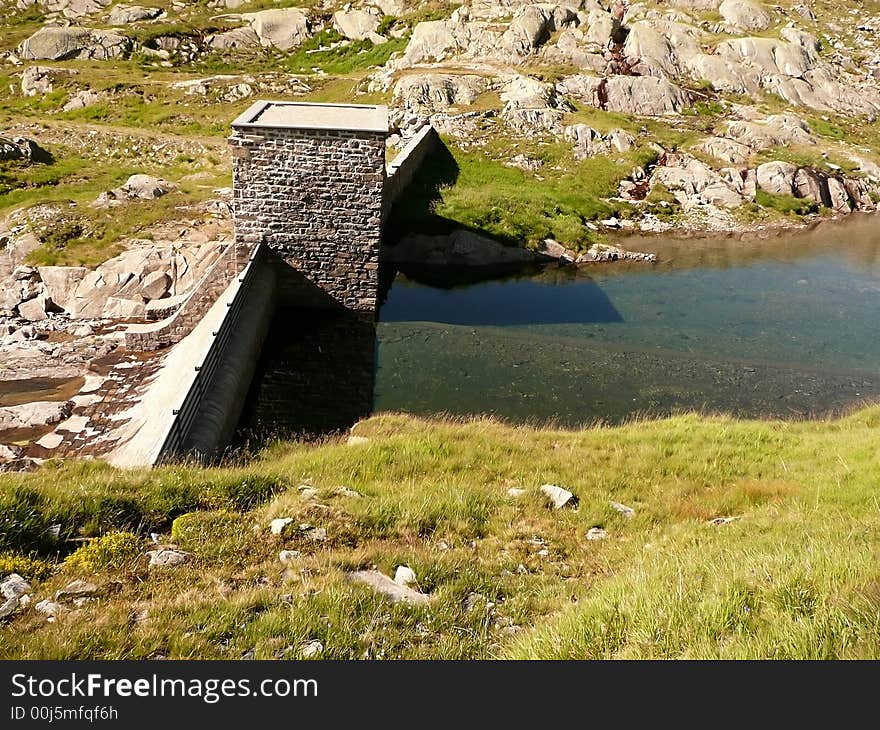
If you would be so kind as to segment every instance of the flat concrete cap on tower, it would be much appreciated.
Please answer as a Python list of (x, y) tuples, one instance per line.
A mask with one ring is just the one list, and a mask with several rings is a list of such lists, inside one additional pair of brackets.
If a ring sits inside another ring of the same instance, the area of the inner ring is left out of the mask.
[(388, 133), (388, 118), (387, 107), (383, 106), (348, 104), (328, 104), (297, 102), (267, 101), (258, 101), (231, 123), (233, 128), (250, 130), (262, 128), (283, 129), (304, 129)]

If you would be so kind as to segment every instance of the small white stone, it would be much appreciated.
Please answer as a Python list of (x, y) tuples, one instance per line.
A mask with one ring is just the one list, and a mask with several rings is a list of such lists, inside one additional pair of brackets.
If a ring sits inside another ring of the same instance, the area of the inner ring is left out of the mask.
[(289, 564), (294, 562), (303, 556), (300, 551), (292, 550), (282, 550), (279, 554), (279, 559), (281, 563), (285, 564)]
[(621, 503), (612, 501), (610, 505), (613, 509), (619, 512), (625, 516), (623, 517), (629, 518), (633, 517), (635, 513), (634, 509), (625, 505)]
[(364, 496), (358, 492), (347, 487), (341, 487), (337, 489), (337, 494), (344, 497), (353, 498), (361, 498)]
[(731, 516), (729, 517), (718, 517), (713, 519), (708, 522), (709, 525), (714, 526), (722, 526), (727, 525), (741, 518), (737, 516)]
[(402, 586), (408, 587), (417, 584), (417, 578), (415, 572), (407, 566), (401, 565), (396, 568), (394, 578), (394, 582)]
[(160, 568), (177, 566), (187, 562), (189, 558), (189, 554), (178, 550), (170, 549), (160, 549), (147, 552), (150, 557), (149, 567), (160, 567)]
[(301, 524), (299, 527), (300, 532), (305, 539), (315, 542), (322, 542), (326, 541), (328, 536), (325, 528), (319, 527), (313, 527), (307, 524)]
[(560, 509), (570, 503), (576, 504), (576, 499), (571, 492), (554, 485), (546, 484), (540, 487), (540, 491), (546, 496), (551, 503), (554, 509)]
[(65, 611), (65, 608), (59, 603), (46, 599), (35, 604), (34, 608), (39, 613), (48, 617), (56, 617)]
[(320, 641), (316, 640), (311, 640), (305, 643), (304, 643), (301, 649), (301, 656), (306, 659), (315, 657), (323, 653), (324, 647)]
[(507, 495), (512, 498), (516, 498), (520, 497), (526, 493), (526, 490), (521, 488), (511, 488), (507, 490)]
[(602, 528), (596, 527), (592, 527), (587, 531), (586, 536), (587, 541), (596, 541), (605, 539), (608, 535), (607, 531)]
[(293, 522), (293, 518), (286, 518), (277, 518), (272, 520), (270, 524), (270, 530), (273, 535), (281, 535), (287, 526)]

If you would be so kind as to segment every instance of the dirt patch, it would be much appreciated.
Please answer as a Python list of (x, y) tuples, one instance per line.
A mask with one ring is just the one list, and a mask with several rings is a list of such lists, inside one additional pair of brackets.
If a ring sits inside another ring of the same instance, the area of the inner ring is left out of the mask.
[(83, 386), (85, 381), (84, 377), (62, 378), (43, 377), (4, 381), (0, 381), (0, 407), (14, 406), (37, 401), (64, 401), (68, 400), (78, 393)]

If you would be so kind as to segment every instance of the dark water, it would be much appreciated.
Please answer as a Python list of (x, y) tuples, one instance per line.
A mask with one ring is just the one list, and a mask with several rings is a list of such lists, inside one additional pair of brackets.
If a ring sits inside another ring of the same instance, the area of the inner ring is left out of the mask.
[(801, 417), (836, 412), (880, 397), (880, 233), (873, 219), (862, 220), (778, 239), (744, 242), (726, 239), (673, 241), (651, 238), (626, 244), (631, 248), (658, 252), (658, 264), (613, 264), (580, 269), (551, 269), (521, 277), (448, 289), (426, 286), (398, 274), (380, 314), (374, 410), (401, 410), (415, 413), (492, 414), (511, 419), (575, 425), (599, 419), (614, 422), (637, 414), (658, 415), (694, 409), (746, 416)]

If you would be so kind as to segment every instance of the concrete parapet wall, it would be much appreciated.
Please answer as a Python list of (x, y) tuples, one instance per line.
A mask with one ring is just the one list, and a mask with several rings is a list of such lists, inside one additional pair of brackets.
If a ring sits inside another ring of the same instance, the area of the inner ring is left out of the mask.
[(436, 131), (430, 124), (426, 124), (414, 135), (396, 157), (386, 167), (386, 180), (383, 195), (383, 220), (389, 213), (394, 203), (412, 181), (427, 156), (440, 145), (441, 141)]
[(178, 408), (173, 410), (174, 419), (156, 456), (155, 462), (183, 456), (208, 457), (227, 443), (237, 423), (245, 394), (258, 359), (261, 345), (274, 309), (274, 279), (271, 269), (265, 265), (261, 247), (257, 245), (249, 262), (233, 285), (225, 294), (225, 311), (220, 322), (212, 331), (205, 354), (194, 368), (195, 376)]
[[(179, 455), (198, 420), (202, 403), (216, 391), (212, 378), (224, 359), (227, 347), (241, 335), (237, 328), (238, 315), (251, 299), (255, 277), (262, 265), (259, 246), (242, 273), (231, 281), (206, 311), (194, 329), (164, 355), (162, 366), (137, 403), (121, 416), (124, 420), (118, 445), (106, 456), (109, 463), (121, 467), (142, 467), (156, 464), (160, 460)], [(258, 357), (262, 341), (250, 341), (254, 362)], [(272, 317), (272, 304), (266, 306), (259, 316), (268, 321)], [(234, 419), (238, 415), (231, 410), (229, 418)], [(243, 333), (250, 337), (252, 327)]]

